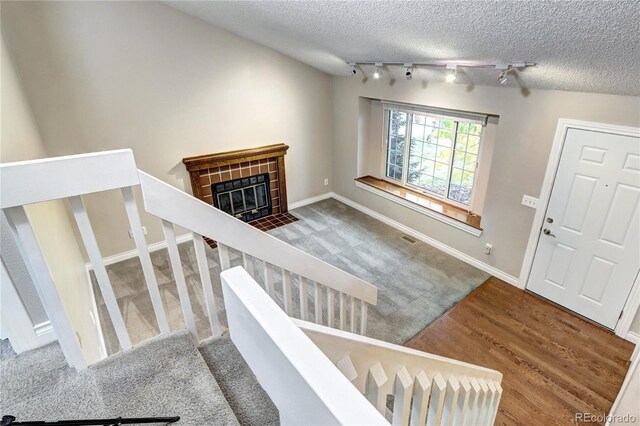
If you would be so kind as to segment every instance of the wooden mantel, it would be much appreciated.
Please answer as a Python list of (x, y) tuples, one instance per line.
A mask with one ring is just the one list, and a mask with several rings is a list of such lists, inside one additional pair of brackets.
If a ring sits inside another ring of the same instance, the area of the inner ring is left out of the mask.
[(261, 147), (237, 150), (223, 152), (219, 153), (188, 157), (182, 160), (189, 172), (215, 167), (223, 166), (245, 162), (275, 157), (283, 157), (289, 148), (286, 144), (281, 143)]
[(210, 204), (215, 205), (211, 196), (211, 184), (264, 172), (270, 172), (272, 184), (271, 188), (275, 195), (274, 184), (277, 189), (277, 199), (278, 209), (274, 209), (274, 213), (284, 213), (288, 211), (287, 205), (286, 180), (284, 158), (289, 147), (288, 145), (281, 143), (266, 146), (188, 157), (181, 160), (189, 173), (193, 195), (197, 198)]

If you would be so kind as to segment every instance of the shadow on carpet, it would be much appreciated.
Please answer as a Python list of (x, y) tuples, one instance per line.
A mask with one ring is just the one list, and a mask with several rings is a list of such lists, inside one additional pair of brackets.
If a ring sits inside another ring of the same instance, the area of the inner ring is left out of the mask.
[[(329, 199), (293, 210), (299, 221), (268, 231), (271, 235), (378, 287), (378, 305), (369, 307), (367, 336), (397, 344), (403, 344), (435, 320), (489, 278), (488, 274), (422, 242), (411, 243), (403, 239), (401, 232), (334, 199)], [(106, 266), (129, 334), (134, 345), (160, 333), (158, 328), (139, 260), (134, 258)], [(200, 340), (211, 336), (204, 295), (199, 276), (193, 244), (189, 242), (178, 245), (190, 299)], [(150, 254), (171, 329), (180, 330), (185, 328), (179, 297), (166, 250), (159, 250)], [(207, 247), (206, 251), (222, 329), (226, 329), (225, 312), (219, 275), (220, 267), (218, 252)], [(107, 351), (111, 354), (119, 351), (118, 340), (92, 273)], [(275, 300), (283, 307), (281, 275), (278, 267), (274, 269)], [(298, 277), (293, 275), (293, 316), (299, 317)], [(264, 284), (262, 263), (254, 259), (255, 279), (260, 285)], [(242, 255), (230, 249), (231, 266), (242, 265)], [(313, 288), (309, 285), (309, 304), (311, 313), (314, 301)], [(325, 309), (323, 318), (327, 318)]]
[(378, 287), (378, 304), (369, 308), (367, 336), (397, 344), (403, 344), (443, 314), (472, 291), (488, 279), (490, 275), (420, 241), (413, 243), (403, 240), (401, 232), (334, 199), (329, 199), (292, 210), (300, 221), (269, 231), (270, 234), (314, 256)]

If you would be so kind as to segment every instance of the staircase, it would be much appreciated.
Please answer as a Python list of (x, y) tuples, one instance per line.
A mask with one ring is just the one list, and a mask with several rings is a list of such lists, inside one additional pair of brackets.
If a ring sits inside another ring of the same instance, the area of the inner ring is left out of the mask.
[[(266, 424), (275, 420), (274, 407), (282, 424), (445, 424), (493, 424), (499, 406), (501, 373), (366, 338), (367, 306), (378, 302), (376, 287), (282, 242), (138, 170), (130, 149), (1, 165), (0, 174), (4, 189), (0, 202), (40, 298), (58, 338), (58, 344), (68, 365), (77, 369), (76, 380), (98, 381), (97, 387), (89, 384), (77, 398), (93, 406), (92, 393), (102, 394), (102, 372), (117, 363), (123, 385), (107, 380), (105, 388), (124, 395), (122, 402), (103, 399), (105, 413), (127, 415), (131, 396), (149, 404), (145, 415), (158, 415), (176, 404), (174, 413), (183, 416), (182, 424), (206, 424), (219, 423)], [(24, 209), (25, 205), (59, 199), (67, 199), (116, 333), (121, 352), (92, 365), (87, 363)], [(104, 191), (120, 191), (135, 241), (160, 334), (153, 340), (133, 348), (85, 207), (83, 195)], [(140, 188), (144, 211), (161, 221), (187, 332), (178, 336), (171, 333), (142, 229), (134, 188)], [(177, 244), (175, 226), (189, 230), (194, 235), (193, 242), (213, 339), (201, 339), (197, 332)], [(202, 236), (217, 240), (225, 311), (217, 311)], [(200, 420), (190, 423), (180, 412), (193, 401), (222, 417), (213, 422)], [(158, 347), (178, 345), (193, 367), (183, 366), (172, 353), (149, 350), (155, 343)], [(151, 377), (158, 378), (159, 390), (141, 396), (135, 389)], [(229, 250), (241, 252), (242, 265), (231, 268)], [(173, 391), (162, 380), (175, 374), (182, 387)], [(201, 384), (208, 390), (208, 400), (191, 397)], [(280, 275), (278, 293), (282, 295), (282, 309), (274, 300), (276, 293), (274, 275)], [(222, 336), (221, 318), (225, 312), (230, 334)], [(201, 352), (211, 368), (204, 373)], [(254, 401), (262, 401), (261, 409), (252, 410)], [(236, 413), (229, 417), (232, 406)]]
[(166, 416), (180, 415), (181, 419), (178, 425), (209, 425), (218, 424), (231, 425), (239, 423), (223, 392), (187, 332), (178, 332), (152, 339), (130, 350), (108, 358), (92, 365), (80, 372), (68, 366), (58, 342), (18, 355), (12, 354), (6, 343), (0, 363), (0, 387), (1, 391), (0, 410), (3, 415), (15, 415), (18, 421), (52, 421), (65, 419)]

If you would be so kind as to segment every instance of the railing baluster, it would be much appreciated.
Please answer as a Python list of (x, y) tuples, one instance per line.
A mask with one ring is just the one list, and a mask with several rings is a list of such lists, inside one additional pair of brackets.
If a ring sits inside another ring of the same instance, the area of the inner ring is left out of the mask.
[(356, 305), (354, 296), (350, 296), (350, 332), (355, 333), (356, 331), (356, 324), (357, 312)]
[(216, 304), (209, 269), (203, 238), (198, 234), (193, 234), (193, 240), (195, 253), (203, 290), (205, 296), (205, 300), (209, 321), (213, 336), (217, 337), (221, 335), (221, 331), (218, 318)]
[(122, 349), (126, 350), (130, 349), (132, 345), (109, 278), (94, 234), (91, 225), (88, 215), (81, 196), (74, 196), (69, 198), (72, 210), (74, 216), (93, 269), (104, 300)]
[(443, 408), (445, 400), (446, 390), (447, 385), (440, 373), (436, 373), (433, 379), (431, 389), (431, 396), (429, 404), (427, 420), (426, 425), (431, 426), (441, 426)]
[(163, 229), (167, 245), (170, 262), (177, 288), (182, 309), (187, 329), (190, 333), (192, 338), (195, 343), (199, 341), (189, 297), (182, 266), (174, 231), (173, 225), (169, 222), (162, 220)]
[(394, 398), (392, 424), (396, 426), (405, 426), (409, 424), (411, 398), (411, 394), (413, 382), (406, 368), (402, 367), (396, 374), (394, 385)]
[(221, 270), (221, 272), (230, 268), (230, 263), (228, 247), (224, 245), (219, 242), (217, 242), (219, 258)]
[(494, 398), (493, 400), (492, 409), (488, 418), (487, 425), (492, 425), (495, 423), (495, 419), (498, 411), (499, 404), (501, 397), (503, 391), (501, 386), (498, 382), (494, 382), (495, 388)]
[(170, 332), (170, 329), (153, 267), (144, 235), (142, 231), (142, 226), (138, 212), (137, 206), (133, 192), (132, 187), (125, 187), (121, 190), (123, 197), (126, 211), (131, 229), (138, 253), (140, 261), (152, 304), (159, 328), (161, 334), (166, 334)]
[(480, 391), (478, 400), (478, 404), (477, 408), (472, 424), (477, 425), (481, 424), (482, 420), (485, 416), (488, 393), (489, 389), (487, 383), (484, 379), (479, 379), (478, 383), (480, 387)]
[(350, 382), (354, 383), (353, 382), (358, 376), (357, 372), (350, 357), (347, 354), (336, 362), (336, 366)]
[(360, 334), (364, 336), (366, 332), (367, 314), (368, 305), (365, 301), (361, 300), (360, 301)]
[(474, 426), (477, 421), (478, 413), (480, 408), (479, 405), (481, 393), (482, 389), (477, 379), (473, 378), (470, 381), (470, 392), (467, 404), (467, 413), (464, 420), (464, 424), (467, 426)]
[(424, 426), (427, 418), (428, 403), (431, 390), (431, 382), (426, 374), (422, 369), (417, 374), (414, 381), (413, 398), (411, 416), (411, 426)]
[(9, 208), (4, 210), (12, 233), (17, 244), (18, 250), (25, 265), (36, 290), (57, 337), (68, 364), (78, 370), (86, 369), (86, 364), (77, 338), (54, 282), (25, 211), (22, 206)]
[(307, 279), (299, 275), (299, 295), (300, 311), (300, 315), (302, 320), (308, 321), (308, 306)]
[(289, 270), (282, 269), (283, 300), (284, 308), (287, 315), (292, 316), (292, 289), (291, 274)]
[(249, 255), (243, 252), (242, 255), (243, 262), (244, 268), (252, 277), (255, 277), (254, 272), (254, 267), (253, 260), (252, 256)]
[(488, 390), (487, 397), (485, 401), (485, 408), (483, 416), (480, 419), (480, 423), (478, 424), (484, 425), (488, 425), (490, 420), (492, 416), (492, 411), (495, 398), (497, 395), (497, 390), (492, 380), (487, 382)]
[(330, 327), (335, 327), (335, 316), (334, 309), (335, 311), (334, 298), (334, 291), (330, 288), (328, 287), (326, 288), (327, 292), (327, 325)]
[(365, 395), (369, 401), (373, 404), (380, 413), (384, 416), (386, 409), (386, 394), (382, 389), (388, 381), (388, 378), (380, 362), (377, 362), (369, 368), (365, 386), (366, 390)]
[(264, 262), (264, 271), (265, 289), (267, 293), (271, 298), (275, 300), (273, 281), (273, 270), (272, 265), (265, 261)]
[(341, 292), (339, 294), (339, 309), (340, 311), (339, 326), (341, 330), (345, 330), (346, 328), (346, 294)]
[(469, 380), (465, 377), (461, 377), (459, 380), (460, 389), (454, 415), (453, 422), (454, 425), (465, 425), (465, 418), (467, 417), (468, 403), (469, 399), (471, 395), (471, 386)]
[(315, 323), (321, 325), (323, 324), (322, 311), (322, 293), (320, 284), (316, 281), (314, 284), (314, 293), (315, 315)]
[(460, 388), (458, 380), (452, 375), (447, 382), (446, 390), (441, 423), (443, 425), (452, 426), (455, 415), (455, 410), (457, 406), (457, 402), (459, 394)]

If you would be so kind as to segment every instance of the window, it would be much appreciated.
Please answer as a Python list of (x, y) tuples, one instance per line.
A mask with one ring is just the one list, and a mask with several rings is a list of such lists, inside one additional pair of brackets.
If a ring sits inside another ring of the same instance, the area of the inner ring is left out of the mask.
[(387, 109), (387, 149), (385, 169), (385, 176), (410, 188), (416, 189), (457, 204), (469, 207), (477, 168), (482, 129), (482, 125), (476, 122), (421, 112)]

